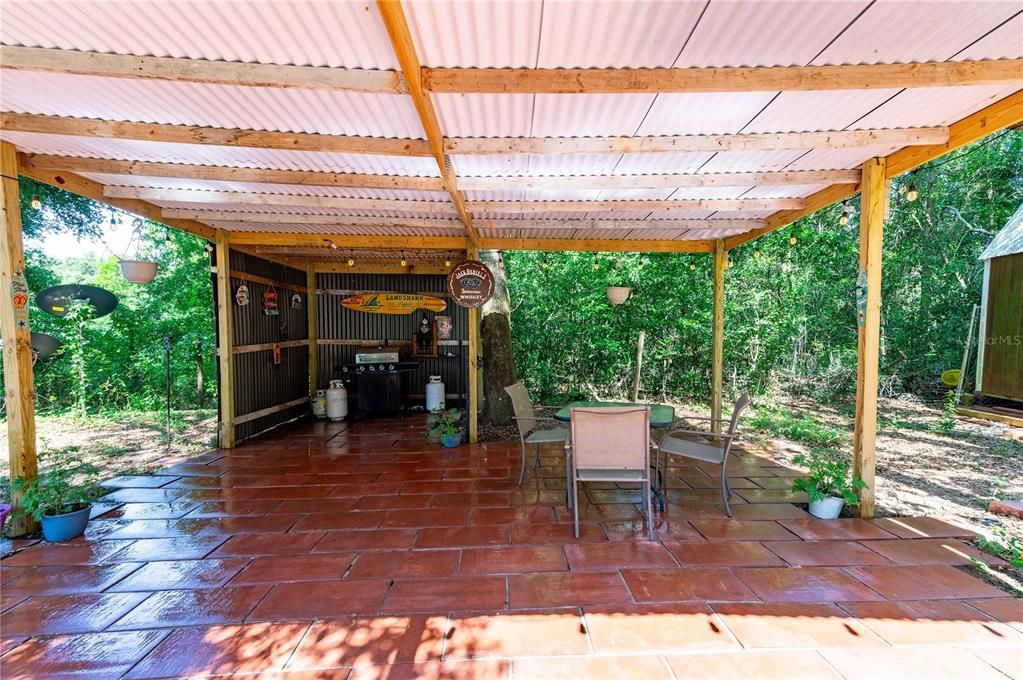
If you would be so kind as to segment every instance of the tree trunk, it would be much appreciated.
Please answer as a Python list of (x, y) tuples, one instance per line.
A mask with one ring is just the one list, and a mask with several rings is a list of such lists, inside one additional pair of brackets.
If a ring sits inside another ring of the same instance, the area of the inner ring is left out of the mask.
[(482, 308), (481, 336), (486, 406), (485, 415), (494, 425), (506, 425), (512, 422), (513, 411), (510, 399), (503, 388), (515, 382), (515, 370), (510, 321), (510, 303), (505, 270), (499, 266), (501, 260), (499, 251), (483, 251), (480, 258), (492, 270), (495, 280), (495, 288), (493, 296)]

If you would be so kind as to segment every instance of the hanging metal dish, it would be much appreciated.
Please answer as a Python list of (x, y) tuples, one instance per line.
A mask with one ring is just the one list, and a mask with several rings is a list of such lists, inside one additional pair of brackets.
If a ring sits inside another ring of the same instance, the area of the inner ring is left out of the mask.
[[(38, 332), (31, 332), (31, 349), (38, 359), (44, 361), (48, 359), (62, 346), (62, 342), (53, 336), (46, 333)], [(0, 349), (3, 345), (3, 341), (0, 339)]]
[(94, 319), (110, 314), (117, 306), (118, 301), (116, 296), (108, 290), (95, 286), (79, 284), (70, 284), (51, 287), (40, 292), (36, 298), (37, 305), (46, 312), (62, 318), (67, 315), (73, 302), (78, 301), (84, 302), (92, 306), (95, 311)]

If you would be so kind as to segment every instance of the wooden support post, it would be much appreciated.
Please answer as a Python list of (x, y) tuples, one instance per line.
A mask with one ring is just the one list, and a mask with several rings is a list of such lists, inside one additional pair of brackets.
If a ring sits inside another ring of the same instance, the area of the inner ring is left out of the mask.
[[(479, 397), (480, 393), (479, 384), (480, 334), (480, 307), (470, 307), (468, 311), (468, 419), (468, 429), (469, 443), (476, 443), (478, 439)], [(467, 248), (467, 258), (471, 260), (479, 260), (479, 249), (470, 241)]]
[[(25, 282), (25, 267), (18, 179), (18, 163), (16, 150), (13, 144), (0, 141), (0, 168), (2, 172), (2, 191), (0, 195), (3, 223), (0, 233), (0, 333), (3, 339), (3, 357), (5, 396), (7, 408), (10, 478), (34, 479), (37, 475), (36, 440), (34, 402), (34, 384), (30, 328), (28, 320), (28, 291)], [(35, 522), (29, 516), (12, 520), (8, 525), (10, 534), (16, 536), (35, 531)], [(17, 508), (22, 494), (12, 491), (12, 503)]]
[[(723, 238), (715, 241), (713, 261), (713, 311), (712, 334), (712, 391), (711, 418), (718, 419), (722, 417), (723, 384), (724, 322), (725, 272), (727, 265), (727, 252)], [(719, 432), (721, 423), (716, 419), (712, 424), (712, 431)]]
[(227, 231), (218, 228), (216, 236), (217, 298), (218, 332), (218, 353), (219, 381), (218, 386), (220, 409), (219, 436), (219, 447), (227, 449), (234, 448), (235, 442), (233, 360), (233, 298), (230, 273), (230, 251)]
[(318, 387), (318, 305), (316, 283), (316, 274), (314, 269), (311, 265), (307, 270), (307, 320), (309, 347), (308, 367), (309, 375), (309, 385), (310, 399), (314, 398)]
[(853, 450), (854, 474), (866, 483), (867, 487), (859, 492), (859, 515), (868, 519), (875, 515), (875, 476), (881, 293), (883, 227), (888, 184), (885, 178), (886, 162), (884, 158), (875, 158), (865, 162), (862, 169), (861, 194), (859, 280), (866, 283), (866, 304), (859, 321), (857, 390)]

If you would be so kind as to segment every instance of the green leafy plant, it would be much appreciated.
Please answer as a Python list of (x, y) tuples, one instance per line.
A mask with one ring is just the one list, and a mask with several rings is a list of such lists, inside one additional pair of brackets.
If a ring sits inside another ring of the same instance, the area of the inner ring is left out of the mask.
[(848, 505), (858, 505), (859, 501), (856, 491), (867, 487), (865, 482), (852, 474), (850, 462), (835, 451), (824, 449), (816, 449), (807, 454), (800, 454), (792, 458), (795, 463), (808, 468), (809, 472), (805, 478), (794, 479), (792, 487), (793, 492), (806, 492), (810, 501), (819, 501), (831, 497), (842, 497)]
[(99, 485), (99, 468), (89, 463), (83, 462), (82, 458), (75, 448), (70, 448), (44, 455), (47, 459), (46, 469), (30, 481), (21, 476), (13, 481), (14, 490), (23, 493), (18, 511), (22, 515), (30, 515), (38, 521), (45, 515), (56, 515), (75, 511), (88, 506), (105, 492)]
[(937, 432), (944, 435), (950, 435), (954, 432), (956, 425), (955, 411), (956, 405), (956, 398), (954, 390), (948, 390), (944, 401), (942, 417), (936, 427)]
[(1010, 534), (1003, 528), (997, 528), (992, 536), (979, 536), (976, 540), (976, 545), (983, 551), (1007, 561), (1014, 567), (1023, 569), (1023, 539)]
[(806, 413), (795, 414), (792, 410), (778, 407), (760, 408), (748, 421), (751, 426), (770, 434), (813, 446), (836, 446), (845, 442), (846, 434)]
[(461, 433), (461, 413), (456, 409), (453, 408), (441, 413), (435, 414), (429, 416), (427, 422), (428, 429), (424, 433), (426, 437), (441, 439), (457, 436)]

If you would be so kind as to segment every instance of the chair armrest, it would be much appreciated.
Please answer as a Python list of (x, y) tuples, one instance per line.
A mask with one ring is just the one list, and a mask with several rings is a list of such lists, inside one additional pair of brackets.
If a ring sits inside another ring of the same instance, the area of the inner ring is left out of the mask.
[(548, 417), (531, 417), (525, 416), (521, 417), (513, 416), (513, 420), (535, 421), (562, 422), (554, 418)]
[(662, 442), (667, 438), (675, 434), (697, 435), (698, 436), (708, 438), (714, 438), (733, 439), (737, 436), (733, 434), (706, 432), (708, 431), (682, 430), (674, 430), (661, 437), (660, 442)]

